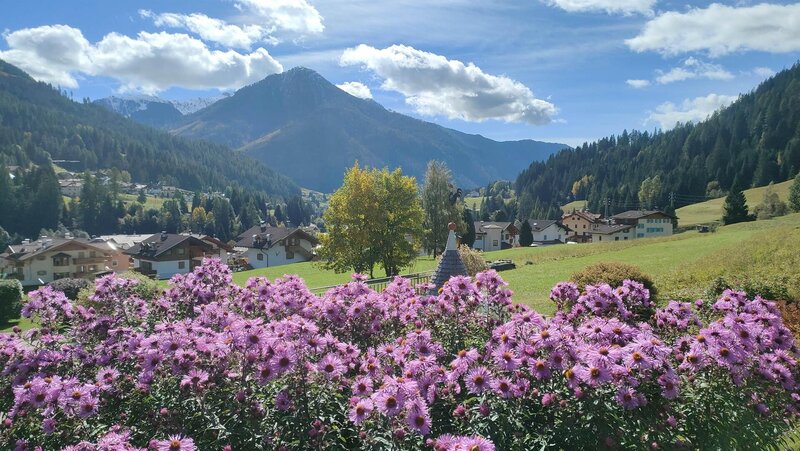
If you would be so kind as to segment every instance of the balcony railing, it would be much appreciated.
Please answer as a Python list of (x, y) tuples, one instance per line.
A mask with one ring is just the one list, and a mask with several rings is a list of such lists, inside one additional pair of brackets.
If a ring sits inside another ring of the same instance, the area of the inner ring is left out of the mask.
[(73, 263), (77, 265), (86, 264), (90, 264), (103, 263), (109, 260), (111, 258), (100, 256), (98, 257), (73, 258)]

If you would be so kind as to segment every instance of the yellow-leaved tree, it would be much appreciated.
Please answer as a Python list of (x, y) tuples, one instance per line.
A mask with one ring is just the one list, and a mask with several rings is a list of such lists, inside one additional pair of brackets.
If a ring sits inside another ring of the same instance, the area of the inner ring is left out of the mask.
[(324, 218), (327, 232), (321, 236), (320, 262), (323, 267), (338, 272), (355, 271), (373, 276), (375, 265), (383, 268), (387, 276), (399, 274), (401, 269), (410, 265), (416, 257), (422, 232), (422, 214), (415, 177), (403, 176), (400, 168), (393, 171), (362, 168), (357, 163), (345, 173), (343, 184), (331, 197)]

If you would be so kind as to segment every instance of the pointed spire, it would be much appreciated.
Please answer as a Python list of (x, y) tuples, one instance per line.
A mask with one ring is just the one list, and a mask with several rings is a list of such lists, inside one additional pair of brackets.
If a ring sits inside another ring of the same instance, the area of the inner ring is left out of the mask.
[(468, 274), (458, 251), (455, 232), (456, 226), (453, 222), (448, 225), (449, 233), (447, 243), (444, 251), (431, 279), (432, 282), (435, 286), (434, 290), (437, 290), (443, 286), (445, 282), (453, 276), (460, 275), (468, 275)]

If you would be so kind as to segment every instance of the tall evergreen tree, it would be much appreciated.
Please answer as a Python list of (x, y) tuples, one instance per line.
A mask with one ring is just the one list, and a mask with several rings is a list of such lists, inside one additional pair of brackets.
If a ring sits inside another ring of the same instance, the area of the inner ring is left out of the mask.
[(800, 172), (795, 177), (793, 183), (790, 188), (789, 201), (789, 205), (792, 210), (796, 212), (800, 212)]
[(469, 247), (472, 247), (476, 239), (475, 220), (472, 213), (472, 209), (464, 208), (463, 213), (463, 219), (465, 226), (466, 231), (462, 237), (461, 243)]
[(532, 228), (529, 220), (523, 220), (520, 229), (520, 235), (519, 239), (520, 245), (525, 247), (529, 246), (533, 243), (533, 239)]
[(748, 221), (752, 219), (749, 213), (749, 209), (747, 205), (745, 196), (742, 189), (739, 184), (738, 180), (735, 180), (730, 192), (726, 198), (724, 206), (723, 223), (727, 225)]

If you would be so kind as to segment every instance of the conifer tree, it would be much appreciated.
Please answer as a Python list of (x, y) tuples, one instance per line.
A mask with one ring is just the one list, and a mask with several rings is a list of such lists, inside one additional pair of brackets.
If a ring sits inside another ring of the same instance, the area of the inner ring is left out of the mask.
[(800, 172), (795, 177), (792, 185), (790, 189), (789, 200), (789, 205), (792, 210), (796, 212), (800, 212)]
[(521, 246), (525, 246), (525, 247), (529, 246), (533, 243), (533, 239), (532, 228), (529, 220), (523, 220), (520, 229), (520, 236), (519, 241)]
[(469, 247), (472, 247), (475, 241), (476, 237), (475, 225), (474, 223), (475, 221), (471, 210), (467, 208), (464, 208), (463, 213), (463, 220), (465, 224), (466, 231), (462, 237), (461, 243)]
[(724, 207), (723, 222), (726, 225), (748, 221), (752, 219), (749, 213), (749, 209), (747, 205), (745, 196), (737, 180), (736, 179), (725, 201)]

